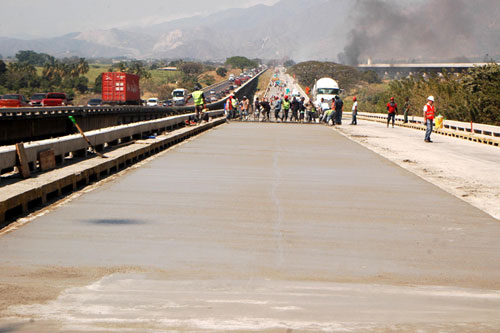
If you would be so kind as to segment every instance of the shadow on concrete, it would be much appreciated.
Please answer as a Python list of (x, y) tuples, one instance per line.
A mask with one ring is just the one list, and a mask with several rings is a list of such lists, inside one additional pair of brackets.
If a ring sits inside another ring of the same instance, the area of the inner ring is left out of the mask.
[(0, 328), (0, 333), (21, 332), (21, 328), (25, 326), (27, 324), (23, 323), (18, 323), (20, 324), (13, 324), (1, 325)]
[(131, 219), (91, 219), (87, 220), (83, 220), (83, 222), (91, 224), (100, 225), (135, 225), (146, 224), (146, 222), (141, 220)]

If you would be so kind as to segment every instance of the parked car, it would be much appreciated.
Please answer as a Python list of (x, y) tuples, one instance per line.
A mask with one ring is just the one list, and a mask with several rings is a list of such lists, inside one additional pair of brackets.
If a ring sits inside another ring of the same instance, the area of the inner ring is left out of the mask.
[(28, 102), (25, 97), (25, 96), (18, 94), (6, 94), (5, 96), (4, 94), (0, 100), (0, 107), (25, 107), (30, 106)]
[(44, 99), (42, 99), (41, 104), (41, 105), (45, 107), (48, 106), (65, 106), (70, 104), (70, 101), (65, 93), (47, 93)]
[(87, 104), (87, 106), (91, 107), (96, 106), (102, 106), (102, 99), (98, 98), (93, 98), (95, 99), (90, 99)]
[(215, 96), (211, 96), (210, 98), (210, 102), (216, 102), (217, 101), (217, 97)]
[(169, 107), (173, 106), (173, 101), (171, 100), (166, 100), (163, 102), (163, 106), (165, 107)]
[(159, 106), (159, 99), (157, 98), (149, 98), (147, 101), (146, 106)]
[(42, 100), (47, 97), (47, 93), (36, 93), (32, 95), (30, 99), (29, 104), (33, 106), (41, 106), (42, 104)]

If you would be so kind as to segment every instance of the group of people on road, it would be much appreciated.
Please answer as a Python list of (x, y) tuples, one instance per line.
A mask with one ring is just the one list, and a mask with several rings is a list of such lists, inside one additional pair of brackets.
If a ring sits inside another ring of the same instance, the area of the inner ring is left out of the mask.
[(250, 107), (250, 103), (249, 99), (244, 95), (240, 102), (235, 95), (230, 95), (226, 101), (224, 108), (225, 114), (227, 120), (239, 118), (241, 120), (248, 120), (250, 115), (249, 111)]
[[(245, 95), (240, 102), (233, 94), (228, 98), (225, 108), (227, 119), (239, 118), (241, 120), (250, 120), (250, 108), (253, 107), (253, 121), (271, 121), (271, 110), (275, 122), (320, 123), (324, 123), (328, 125), (341, 125), (344, 108), (344, 103), (341, 98), (337, 94), (332, 101), (322, 99), (313, 103), (310, 99), (306, 101), (305, 97), (295, 96), (290, 97), (284, 94), (282, 88), (289, 86), (286, 80), (277, 81), (278, 77), (275, 74), (276, 80), (270, 86), (278, 89), (278, 96), (266, 97), (261, 98), (257, 97), (252, 105)], [(425, 142), (432, 142), (430, 137), (433, 128), (435, 115), (434, 97), (429, 95), (427, 103), (423, 109), (424, 120), (426, 127)], [(387, 104), (387, 128), (391, 125), (394, 129), (398, 106), (393, 96)], [(358, 99), (354, 95), (352, 107), (352, 116), (351, 125), (357, 125), (358, 107)], [(408, 118), (412, 106), (408, 97), (406, 97), (403, 109), (403, 122), (408, 123)]]

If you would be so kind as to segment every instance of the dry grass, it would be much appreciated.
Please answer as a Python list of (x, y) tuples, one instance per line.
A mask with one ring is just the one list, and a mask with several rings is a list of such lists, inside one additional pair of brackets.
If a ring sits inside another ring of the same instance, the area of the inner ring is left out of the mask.
[(260, 76), (258, 79), (258, 83), (257, 87), (256, 96), (260, 96), (260, 95), (264, 94), (264, 93), (268, 86), (270, 81), (273, 74), (273, 70), (269, 69), (261, 75)]

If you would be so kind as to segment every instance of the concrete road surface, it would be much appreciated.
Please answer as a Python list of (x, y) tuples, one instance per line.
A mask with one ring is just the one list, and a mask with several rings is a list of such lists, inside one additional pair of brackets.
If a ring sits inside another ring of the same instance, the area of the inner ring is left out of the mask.
[(488, 215), (344, 137), (328, 127), (317, 125), (229, 123), (167, 152), (152, 161), (69, 202), (0, 237), (0, 331), (39, 332), (72, 331), (162, 332), (168, 330), (191, 331), (389, 331), (500, 331), (500, 224)]

